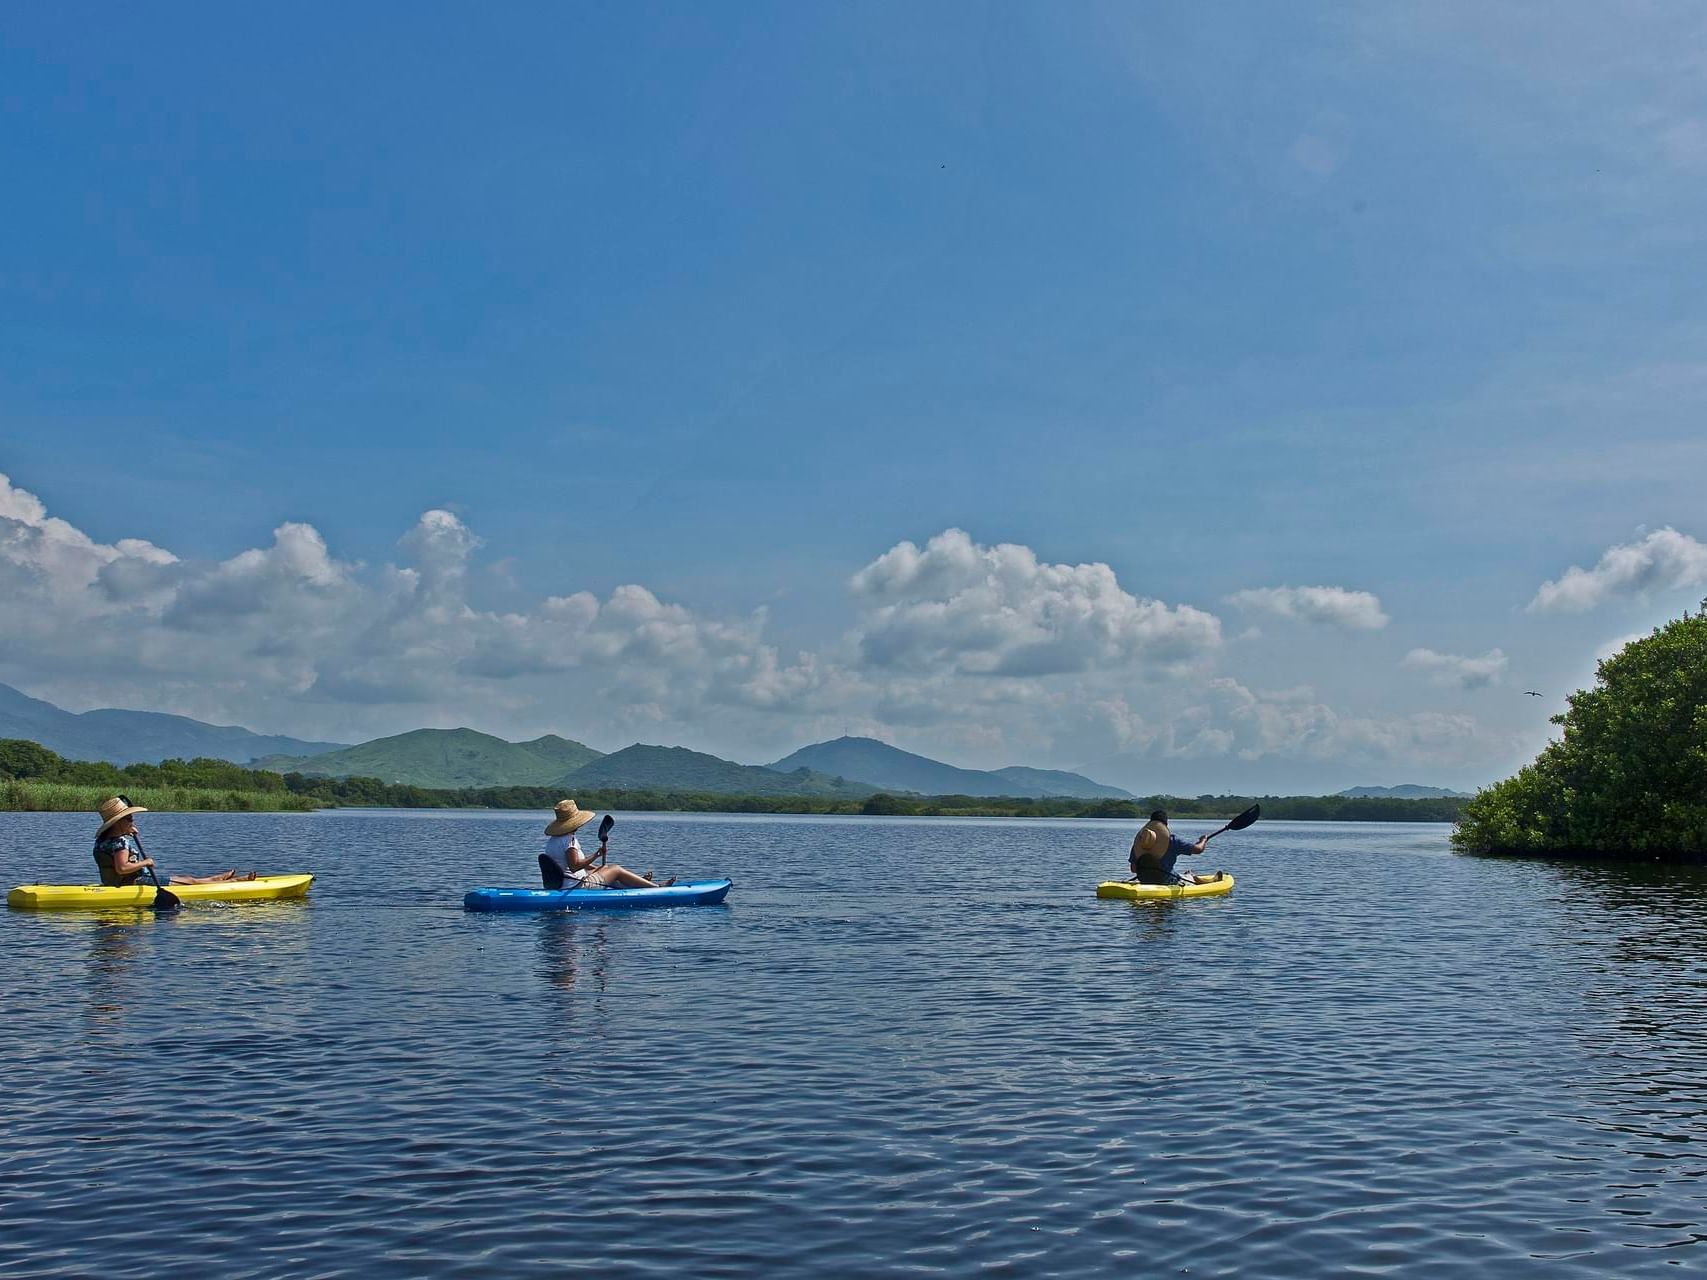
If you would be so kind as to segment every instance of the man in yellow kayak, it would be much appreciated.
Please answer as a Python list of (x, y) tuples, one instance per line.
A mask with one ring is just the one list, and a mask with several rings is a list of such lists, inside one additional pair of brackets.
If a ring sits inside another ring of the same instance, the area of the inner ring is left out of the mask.
[(1180, 856), (1194, 856), (1204, 852), (1210, 837), (1206, 834), (1192, 844), (1172, 834), (1168, 825), (1168, 816), (1165, 810), (1158, 809), (1152, 812), (1150, 819), (1139, 831), (1133, 843), (1129, 857), (1132, 878), (1139, 883), (1163, 885), (1179, 883), (1191, 884), (1208, 883), (1220, 880), (1224, 874), (1221, 870), (1211, 874), (1175, 871), (1175, 864)]
[(97, 811), (103, 821), (97, 832), (94, 855), (103, 885), (124, 887), (145, 879), (144, 869), (154, 869), (157, 885), (211, 883), (223, 881), (256, 879), (256, 872), (239, 873), (232, 869), (211, 876), (170, 875), (158, 869), (154, 860), (143, 852), (133, 815), (148, 811), (145, 807), (131, 804), (127, 797), (120, 795), (101, 802)]

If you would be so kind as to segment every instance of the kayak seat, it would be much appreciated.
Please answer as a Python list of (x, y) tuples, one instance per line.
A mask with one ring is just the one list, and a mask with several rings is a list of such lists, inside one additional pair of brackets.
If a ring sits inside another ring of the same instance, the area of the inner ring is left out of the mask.
[(565, 887), (565, 876), (562, 867), (546, 854), (541, 853), (538, 858), (543, 888), (550, 891), (561, 890)]

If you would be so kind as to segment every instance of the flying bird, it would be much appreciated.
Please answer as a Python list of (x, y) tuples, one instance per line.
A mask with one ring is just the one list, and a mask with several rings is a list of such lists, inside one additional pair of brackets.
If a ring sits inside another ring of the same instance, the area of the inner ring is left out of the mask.
[(1523, 691), (1526, 696), (1543, 697), (1541, 693), (1534, 691)]

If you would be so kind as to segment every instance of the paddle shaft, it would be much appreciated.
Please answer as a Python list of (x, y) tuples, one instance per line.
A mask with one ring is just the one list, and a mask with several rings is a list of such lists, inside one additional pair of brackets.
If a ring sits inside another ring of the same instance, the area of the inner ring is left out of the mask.
[[(181, 900), (162, 886), (153, 866), (143, 868), (156, 888), (156, 893), (153, 904), (155, 910), (173, 910), (181, 906)], [(138, 850), (143, 853), (144, 859), (148, 856), (143, 846), (139, 835), (133, 834), (132, 838), (136, 841)]]

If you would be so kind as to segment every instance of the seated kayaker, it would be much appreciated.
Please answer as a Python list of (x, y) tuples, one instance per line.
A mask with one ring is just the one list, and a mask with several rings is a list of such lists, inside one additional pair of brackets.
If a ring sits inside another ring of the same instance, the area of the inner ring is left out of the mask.
[(1167, 812), (1159, 809), (1152, 812), (1150, 819), (1140, 830), (1132, 845), (1129, 861), (1133, 879), (1140, 883), (1157, 885), (1207, 883), (1220, 880), (1225, 873), (1218, 871), (1211, 875), (1175, 871), (1175, 864), (1180, 856), (1191, 856), (1203, 853), (1210, 838), (1206, 834), (1194, 843), (1183, 840), (1169, 831)]
[(97, 811), (103, 821), (98, 829), (93, 853), (103, 885), (119, 887), (156, 883), (143, 874), (145, 869), (152, 869), (159, 885), (176, 884), (197, 884), (256, 879), (255, 871), (240, 873), (230, 870), (207, 876), (181, 874), (171, 875), (159, 869), (154, 860), (143, 853), (133, 815), (149, 811), (141, 806), (131, 804), (126, 796), (119, 795), (102, 802)]
[(595, 812), (578, 809), (573, 799), (560, 801), (554, 808), (555, 817), (544, 829), (547, 839), (539, 860), (543, 886), (546, 890), (614, 888), (649, 888), (666, 887), (675, 883), (675, 877), (657, 883), (650, 874), (642, 876), (620, 865), (606, 864), (607, 844), (603, 839), (592, 854), (583, 854), (575, 834), (580, 828), (597, 816)]

